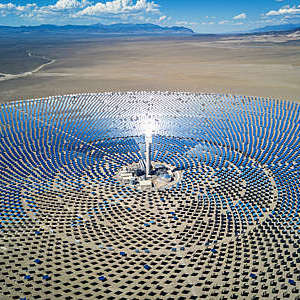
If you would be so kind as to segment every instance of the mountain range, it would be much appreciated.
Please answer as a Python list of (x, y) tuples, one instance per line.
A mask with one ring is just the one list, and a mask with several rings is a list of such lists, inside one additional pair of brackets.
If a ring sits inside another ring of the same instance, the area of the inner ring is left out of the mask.
[(32, 32), (41, 33), (78, 33), (101, 34), (194, 34), (193, 30), (185, 27), (176, 26), (170, 27), (164, 27), (157, 25), (148, 23), (146, 24), (126, 24), (124, 23), (108, 25), (104, 25), (99, 23), (100, 24), (88, 25), (67, 25), (61, 26), (45, 24), (46, 25), (32, 26), (22, 26), (18, 27), (4, 26), (0, 26), (0, 32), (5, 33), (28, 33)]
[(300, 29), (300, 24), (282, 24), (280, 25), (267, 26), (260, 28), (258, 28), (248, 31), (250, 33), (263, 33), (267, 32), (282, 31), (289, 31), (291, 30)]
[[(149, 23), (143, 24), (133, 24), (123, 23), (107, 25), (99, 23), (98, 24), (88, 25), (65, 25), (61, 26), (49, 24), (34, 26), (21, 26), (17, 27), (7, 26), (0, 26), (0, 34), (28, 34), (33, 33), (38, 34), (45, 34), (52, 35), (50, 34), (77, 35), (86, 34), (90, 35), (97, 34), (107, 34), (114, 35), (112, 34), (123, 35), (191, 35), (195, 34), (193, 30), (189, 28), (181, 26), (165, 27)], [(248, 34), (246, 35), (288, 31), (299, 30), (300, 28), (300, 24), (281, 24), (283, 25), (265, 26), (267, 27), (258, 28), (244, 32), (226, 33), (232, 35)], [(200, 36), (212, 35), (214, 36), (219, 34), (196, 34)]]

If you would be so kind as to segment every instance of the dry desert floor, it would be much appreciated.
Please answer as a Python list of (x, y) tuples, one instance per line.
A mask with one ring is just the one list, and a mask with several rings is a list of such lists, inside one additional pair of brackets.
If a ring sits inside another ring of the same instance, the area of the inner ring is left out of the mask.
[[(220, 93), (228, 93), (281, 98), (299, 101), (300, 97), (300, 44), (296, 42), (292, 43), (256, 43), (196, 37), (180, 38), (104, 38), (44, 41), (37, 43), (30, 41), (24, 41), (17, 53), (8, 50), (9, 58), (2, 53), (0, 60), (6, 59), (2, 71), (0, 63), (0, 101), (5, 102), (19, 99), (34, 98), (52, 95), (87, 92), (142, 90), (182, 91)], [(2, 76), (8, 72), (13, 69), (13, 76)], [(23, 53), (24, 57), (14, 58)]]

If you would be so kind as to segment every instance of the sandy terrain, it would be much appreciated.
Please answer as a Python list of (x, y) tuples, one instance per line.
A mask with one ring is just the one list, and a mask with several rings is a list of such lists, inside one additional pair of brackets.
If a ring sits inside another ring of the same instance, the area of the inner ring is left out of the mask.
[[(44, 67), (49, 65), (55, 62), (55, 60), (54, 59), (50, 60), (45, 57), (41, 57), (37, 55), (35, 55), (30, 52), (28, 52), (28, 57), (30, 58), (34, 57), (40, 59), (42, 59), (49, 62), (47, 62), (45, 63), (40, 65), (36, 68), (30, 71), (26, 71), (28, 72), (14, 74), (0, 73), (0, 82), (3, 81), (9, 80), (26, 77), (32, 75), (37, 72), (38, 72), (44, 68)], [(27, 59), (27, 57), (24, 58)]]
[(250, 35), (232, 36), (234, 37), (223, 38), (224, 41), (228, 40), (243, 43), (253, 42), (262, 43), (284, 43), (294, 41), (299, 41), (300, 39), (300, 30), (297, 30), (287, 34), (278, 32), (276, 33), (270, 33), (262, 34), (264, 33)]
[[(127, 90), (182, 90), (194, 92), (210, 92), (279, 97), (299, 101), (300, 97), (300, 43), (281, 44), (261, 43), (257, 44), (226, 40), (205, 40), (198, 37), (193, 37), (186, 39), (126, 39), (100, 39), (60, 42), (56, 41), (35, 45), (23, 44), (24, 52), (29, 50), (56, 61), (50, 65), (46, 65), (36, 73), (30, 73), (36, 66), (21, 71), (30, 72), (24, 77), (0, 81), (0, 101), (4, 102), (24, 98), (40, 97), (51, 95), (83, 92)], [(11, 58), (12, 68), (14, 63)], [(4, 73), (0, 68), (0, 73)]]

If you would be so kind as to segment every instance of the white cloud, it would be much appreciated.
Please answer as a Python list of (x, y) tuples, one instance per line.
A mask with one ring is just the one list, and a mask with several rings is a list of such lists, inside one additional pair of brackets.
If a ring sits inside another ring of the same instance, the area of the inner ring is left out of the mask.
[(18, 6), (14, 4), (10, 3), (6, 4), (1, 4), (0, 2), (0, 10), (5, 10), (13, 12), (14, 11), (23, 11), (28, 8), (36, 7), (36, 5), (34, 4), (28, 4), (25, 6)]
[(221, 20), (223, 21), (219, 21), (218, 24), (223, 25), (223, 24), (227, 24), (230, 22), (226, 20)]
[(1, 4), (0, 2), (0, 16), (4, 17), (11, 13), (11, 11), (16, 9), (15, 5), (11, 3), (5, 4)]
[(57, 10), (55, 11), (63, 10), (67, 10), (79, 8), (84, 6), (87, 1), (85, 0), (80, 1), (74, 0), (58, 0), (55, 5), (42, 6), (38, 6), (37, 3), (29, 4), (23, 6), (21, 5), (15, 5), (12, 3), (4, 4), (0, 4), (0, 11), (5, 12), (8, 14), (14, 14), (19, 16), (21, 15), (26, 16), (26, 14), (31, 15), (39, 15), (44, 13), (45, 14), (49, 12), (50, 11)]
[(247, 17), (246, 13), (242, 13), (238, 15), (233, 17), (234, 20), (246, 19)]
[(1, 4), (0, 2), (0, 9), (10, 9), (15, 8), (15, 5), (11, 3), (5, 4)]
[[(157, 15), (161, 15), (159, 9), (159, 5), (152, 0), (110, 0), (102, 1), (98, 0), (92, 2), (88, 0), (57, 0), (55, 4), (52, 5), (38, 6), (38, 1), (36, 0), (36, 3), (23, 6), (18, 6), (12, 3), (4, 4), (0, 4), (0, 15), (4, 16), (13, 15), (26, 19), (30, 18), (41, 21), (54, 22), (58, 21), (61, 23), (76, 18), (82, 18), (90, 20), (99, 20), (104, 19), (112, 21), (113, 20), (128, 20), (129, 22), (133, 20), (141, 21), (154, 14), (156, 15), (156, 20), (158, 20)], [(167, 16), (161, 16), (159, 21), (167, 20)]]
[(58, 0), (56, 4), (50, 7), (58, 9), (72, 9), (80, 7), (82, 4), (82, 3), (76, 0)]
[(55, 5), (42, 6), (40, 7), (36, 4), (38, 3), (28, 4), (24, 6), (19, 6), (12, 3), (4, 4), (0, 4), (0, 9), (3, 10), (10, 10), (11, 12), (16, 11), (24, 11), (29, 9), (39, 11), (39, 10), (52, 9), (56, 9), (60, 10), (71, 9), (79, 8), (84, 6), (89, 3), (85, 0), (80, 1), (76, 0), (58, 0)]
[(78, 16), (100, 16), (104, 14), (126, 14), (149, 13), (155, 13), (159, 12), (159, 5), (152, 1), (144, 0), (137, 0), (135, 3), (131, 0), (111, 0), (113, 1), (108, 1), (104, 3), (99, 2), (94, 5), (89, 6), (82, 10), (77, 13)]
[(168, 17), (164, 15), (159, 18), (159, 22), (162, 22), (167, 20), (168, 18)]
[(272, 10), (267, 13), (266, 12), (266, 16), (274, 16), (287, 15), (296, 14), (300, 14), (300, 5), (298, 6), (292, 6), (294, 7), (287, 6), (283, 7), (276, 11), (277, 10)]
[(29, 14), (38, 7), (37, 6), (36, 4), (28, 4), (24, 6), (20, 6), (10, 3), (6, 3), (8, 4), (0, 4), (0, 15), (5, 16), (11, 15), (22, 16), (26, 14)]
[(215, 25), (215, 22), (211, 21), (209, 22), (201, 22), (201, 25)]
[(50, 5), (39, 7), (35, 11), (38, 16), (42, 16), (47, 17), (47, 15), (57, 16), (61, 16), (62, 18), (71, 16), (72, 13), (76, 13), (78, 10), (82, 9), (91, 3), (85, 0), (58, 0), (54, 5)]

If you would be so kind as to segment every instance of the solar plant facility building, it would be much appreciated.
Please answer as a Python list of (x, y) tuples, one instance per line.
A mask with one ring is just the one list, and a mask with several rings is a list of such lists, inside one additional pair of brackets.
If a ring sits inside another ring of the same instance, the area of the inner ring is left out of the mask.
[[(300, 107), (297, 103), (279, 100), (229, 95), (145, 92), (85, 94), (60, 96), (2, 104), (0, 111), (0, 222), (0, 279), (1, 299), (195, 299), (199, 298), (234, 299), (296, 299), (299, 294), (300, 267), (299, 252), (299, 212), (300, 204), (299, 181), (300, 162), (299, 141)], [(116, 176), (121, 169), (143, 160), (144, 126), (148, 119), (155, 120), (151, 146), (151, 162), (170, 165), (181, 174), (180, 179), (166, 187), (141, 190), (137, 185), (120, 181)]]

